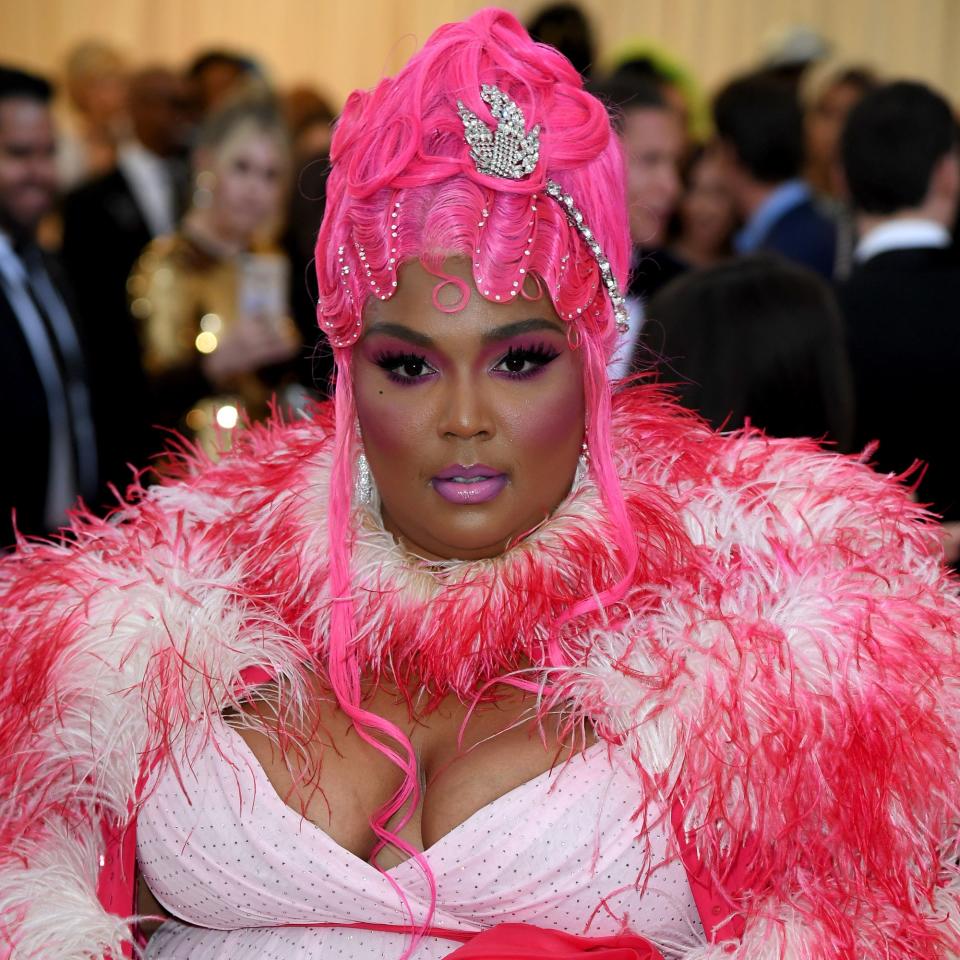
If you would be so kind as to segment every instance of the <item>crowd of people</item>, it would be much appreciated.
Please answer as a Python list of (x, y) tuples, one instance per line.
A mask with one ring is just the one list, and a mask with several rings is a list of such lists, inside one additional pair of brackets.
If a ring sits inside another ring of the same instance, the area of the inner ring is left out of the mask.
[(13, 429), (14, 445), (24, 453), (21, 471), (4, 481), (0, 540), (10, 545), (14, 528), (27, 535), (57, 530), (78, 495), (94, 510), (103, 510), (133, 479), (132, 468), (147, 468), (177, 434), (212, 451), (229, 446), (232, 431), (265, 416), (273, 403), (292, 416), (327, 393), (330, 365), (317, 328), (309, 265), (321, 214), (333, 110), (316, 90), (298, 88), (281, 94), (271, 88), (256, 63), (229, 51), (203, 52), (184, 71), (158, 65), (132, 70), (107, 46), (90, 42), (68, 57), (65, 87), (74, 111), (69, 123), (56, 127), (54, 89), (48, 80), (8, 66), (0, 70), (4, 184), (0, 205), (5, 254), (4, 323), (6, 400), (29, 411)]
[[(21, 537), (0, 560), (0, 954), (13, 960), (326, 958), (396, 960), (593, 957), (638, 960), (939, 960), (960, 955), (960, 582), (944, 561), (957, 520), (955, 445), (940, 423), (956, 369), (954, 228), (960, 187), (956, 118), (944, 97), (925, 85), (844, 67), (805, 99), (811, 37), (722, 86), (705, 114), (687, 70), (638, 44), (601, 75), (581, 14), (566, 4), (524, 25), (495, 7), (438, 28), (398, 73), (350, 96), (337, 119), (313, 90), (276, 93), (249, 57), (210, 51), (183, 72), (155, 66), (129, 75), (117, 56), (90, 48), (73, 58), (70, 187), (59, 178), (49, 82), (11, 67), (0, 68), (0, 361), (12, 458), (1, 482), (23, 532), (54, 531), (79, 493), (87, 500), (60, 537)], [(119, 485), (151, 463), (109, 511), (102, 486)], [(156, 425), (180, 437), (162, 455)]]
[[(78, 494), (99, 510), (131, 479), (130, 465), (163, 467), (156, 455), (178, 434), (211, 450), (229, 445), (231, 433), (276, 405), (295, 416), (330, 391), (331, 354), (316, 324), (313, 247), (323, 212), (333, 107), (311, 87), (274, 90), (256, 60), (232, 51), (208, 50), (183, 69), (155, 65), (134, 70), (107, 44), (86, 42), (67, 57), (62, 88), (72, 110), (66, 123), (53, 127), (54, 89), (47, 80), (7, 66), (0, 75), (4, 340), (8, 402), (29, 410), (12, 433), (26, 467), (4, 483), (0, 540), (13, 541), (12, 509), (24, 534), (51, 533)], [(547, 8), (529, 24), (533, 36), (564, 51), (609, 110), (626, 155), (633, 259), (627, 299), (630, 327), (610, 365), (611, 378), (656, 373), (717, 428), (759, 427), (775, 435), (812, 435), (846, 452), (865, 449), (881, 471), (912, 475), (916, 496), (946, 520), (948, 554), (956, 559), (960, 499), (956, 448), (939, 419), (951, 400), (950, 374), (960, 357), (949, 309), (960, 275), (954, 240), (958, 190), (956, 121), (944, 96), (918, 82), (882, 79), (868, 66), (818, 64), (825, 46), (788, 47), (722, 87), (707, 105), (690, 73), (651, 49), (633, 46), (601, 73), (589, 23), (573, 4)]]

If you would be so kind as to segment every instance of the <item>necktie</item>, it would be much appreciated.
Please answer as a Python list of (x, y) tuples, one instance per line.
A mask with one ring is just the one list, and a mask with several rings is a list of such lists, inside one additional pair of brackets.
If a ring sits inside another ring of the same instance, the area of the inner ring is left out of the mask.
[(79, 339), (73, 321), (45, 269), (39, 249), (33, 245), (20, 254), (26, 270), (24, 286), (46, 331), (64, 388), (78, 492), (86, 498), (96, 494), (97, 478), (96, 438), (94, 431), (86, 367)]

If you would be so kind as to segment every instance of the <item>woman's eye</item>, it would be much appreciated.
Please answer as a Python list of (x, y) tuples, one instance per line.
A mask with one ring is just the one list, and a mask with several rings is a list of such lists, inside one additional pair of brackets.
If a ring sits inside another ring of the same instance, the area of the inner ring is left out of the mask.
[(414, 378), (422, 375), (425, 367), (425, 361), (419, 358), (405, 359), (401, 366), (402, 373), (409, 377)]
[(530, 362), (529, 358), (519, 355), (508, 355), (503, 362), (504, 366), (509, 372), (518, 373), (523, 372)]
[(379, 356), (376, 361), (379, 366), (386, 371), (392, 379), (406, 382), (421, 379), (433, 372), (425, 357), (412, 354)]
[(495, 369), (515, 377), (525, 377), (536, 373), (559, 356), (559, 352), (552, 348), (545, 345), (531, 348), (511, 349), (496, 365)]

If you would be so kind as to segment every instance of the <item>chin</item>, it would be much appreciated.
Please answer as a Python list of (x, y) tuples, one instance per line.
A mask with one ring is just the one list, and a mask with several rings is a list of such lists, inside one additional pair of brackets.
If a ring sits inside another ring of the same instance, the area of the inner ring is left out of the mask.
[(471, 510), (472, 517), (462, 516), (450, 523), (430, 529), (409, 532), (401, 531), (402, 537), (413, 553), (427, 553), (443, 560), (472, 560), (492, 558), (502, 554), (510, 541), (522, 535), (523, 531), (516, 531), (507, 525), (492, 522), (489, 513), (479, 510)]
[(455, 560), (466, 560), (485, 559), (498, 556), (504, 552), (508, 543), (515, 535), (508, 532), (498, 535), (486, 525), (481, 529), (437, 531), (437, 535), (430, 538), (434, 546), (432, 552), (446, 559)]

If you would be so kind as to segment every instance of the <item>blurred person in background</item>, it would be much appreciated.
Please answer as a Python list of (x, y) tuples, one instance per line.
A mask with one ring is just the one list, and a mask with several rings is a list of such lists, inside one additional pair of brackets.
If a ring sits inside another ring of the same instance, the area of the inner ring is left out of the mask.
[(222, 107), (232, 99), (246, 93), (265, 93), (267, 86), (263, 72), (254, 59), (236, 52), (222, 49), (212, 49), (198, 53), (187, 68), (187, 76), (200, 118), (204, 118)]
[(707, 137), (709, 119), (700, 87), (692, 71), (676, 57), (664, 50), (647, 42), (633, 41), (620, 48), (612, 58), (614, 65), (610, 76), (623, 79), (653, 83), (659, 88), (670, 109), (674, 111), (683, 132), (684, 140), (683, 157), (685, 161), (695, 147)]
[(329, 391), (333, 368), (332, 353), (326, 338), (319, 329), (316, 318), (317, 287), (314, 249), (325, 207), (326, 180), (329, 167), (329, 149), (335, 113), (328, 100), (312, 88), (300, 87), (288, 92), (284, 99), (285, 113), (291, 136), (294, 175), (282, 245), (290, 261), (290, 303), (293, 317), (303, 340), (303, 380), (325, 396)]
[(679, 262), (690, 268), (707, 267), (730, 257), (733, 252), (733, 238), (739, 223), (735, 204), (724, 175), (722, 161), (708, 148), (699, 148), (692, 156), (684, 172), (684, 190), (675, 219), (674, 237), (668, 247), (668, 252)]
[(833, 71), (811, 85), (814, 92), (805, 110), (805, 130), (806, 152), (805, 178), (817, 195), (821, 206), (829, 210), (836, 226), (837, 245), (834, 269), (834, 279), (841, 282), (850, 275), (857, 238), (855, 220), (843, 178), (840, 150), (840, 138), (848, 113), (860, 99), (878, 85), (877, 77), (866, 67), (848, 67)]
[(855, 67), (835, 69), (817, 84), (805, 112), (805, 179), (820, 196), (843, 201), (846, 197), (840, 153), (840, 139), (845, 122), (850, 111), (863, 97), (878, 85), (877, 77), (868, 67)]
[(842, 160), (860, 234), (851, 277), (840, 289), (840, 300), (845, 316), (857, 401), (856, 444), (880, 441), (873, 458), (878, 471), (902, 474), (919, 459), (926, 468), (916, 475), (916, 496), (951, 524), (956, 562), (956, 534), (960, 517), (960, 459), (954, 423), (960, 365), (960, 265), (950, 245), (960, 194), (960, 165), (956, 122), (949, 104), (940, 94), (918, 82), (895, 82), (877, 88), (852, 109), (842, 136)]
[(287, 90), (282, 99), (284, 116), (291, 136), (291, 146), (295, 166), (305, 161), (328, 156), (336, 113), (330, 101), (311, 85), (300, 85)]
[(66, 521), (66, 513), (79, 496), (94, 498), (98, 489), (98, 462), (91, 390), (80, 332), (56, 263), (36, 243), (36, 232), (41, 220), (53, 210), (57, 196), (56, 141), (50, 106), (52, 88), (45, 79), (0, 65), (0, 396), (4, 410), (3, 445), (8, 460), (0, 475), (0, 549), (13, 542), (12, 512), (16, 513), (17, 528), (24, 534), (51, 534)]
[(525, 26), (534, 40), (554, 47), (567, 58), (586, 80), (593, 73), (596, 60), (596, 43), (593, 30), (588, 17), (579, 5), (574, 3), (554, 3), (541, 8)]
[(809, 73), (830, 55), (831, 45), (821, 33), (807, 25), (797, 23), (775, 26), (765, 37), (762, 44), (763, 52), (757, 72), (787, 84), (798, 94)]
[(629, 330), (622, 335), (610, 365), (610, 377), (617, 378), (627, 374), (643, 320), (643, 301), (685, 269), (664, 250), (668, 228), (680, 195), (679, 165), (683, 146), (683, 133), (679, 119), (656, 84), (648, 80), (626, 76), (614, 76), (592, 87), (593, 91), (607, 106), (614, 128), (620, 137), (626, 159), (630, 233), (633, 246), (630, 281), (626, 294), (629, 314)]
[(191, 207), (176, 234), (152, 241), (138, 261), (128, 282), (132, 314), (140, 324), (144, 366), (153, 391), (155, 422), (182, 430), (211, 446), (216, 434), (231, 430), (245, 418), (262, 419), (275, 392), (284, 399), (286, 386), (293, 390), (291, 367), (302, 345), (288, 309), (288, 260), (270, 240), (282, 214), (289, 171), (287, 134), (281, 115), (272, 100), (239, 100), (211, 117), (200, 131), (194, 157), (196, 184)]
[(836, 229), (831, 219), (818, 208), (811, 188), (801, 177), (804, 160), (803, 119), (798, 99), (792, 86), (771, 76), (751, 75), (736, 79), (723, 88), (714, 100), (713, 112), (716, 131), (716, 148), (724, 166), (724, 175), (745, 224), (735, 240), (736, 252), (745, 254), (762, 251), (777, 253), (813, 270), (828, 279), (833, 275), (836, 247)]
[(130, 87), (131, 136), (120, 146), (116, 169), (74, 190), (64, 201), (62, 257), (90, 343), (90, 360), (95, 381), (111, 388), (99, 394), (103, 408), (100, 420), (111, 427), (101, 439), (102, 474), (120, 487), (130, 478), (129, 463), (143, 463), (152, 451), (152, 433), (137, 330), (128, 313), (127, 279), (139, 255), (154, 238), (172, 234), (183, 211), (187, 175), (187, 150), (191, 131), (186, 84), (183, 78), (167, 68), (151, 67), (134, 74)]
[(853, 432), (853, 395), (841, 319), (832, 291), (816, 274), (772, 255), (753, 255), (687, 274), (650, 300), (643, 340), (646, 365), (656, 364), (662, 381), (678, 384), (676, 392), (683, 405), (700, 413), (717, 429), (738, 429), (749, 423), (773, 436), (826, 438), (842, 451), (849, 451)]
[(71, 111), (59, 136), (57, 161), (61, 188), (67, 189), (112, 169), (116, 163), (118, 146), (127, 135), (129, 127), (127, 110), (128, 72), (124, 59), (114, 48), (100, 41), (90, 41), (78, 45), (67, 55), (64, 72), (64, 83)]

